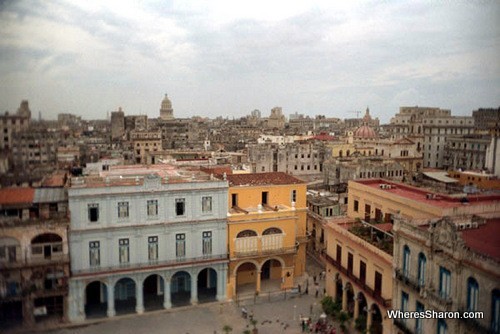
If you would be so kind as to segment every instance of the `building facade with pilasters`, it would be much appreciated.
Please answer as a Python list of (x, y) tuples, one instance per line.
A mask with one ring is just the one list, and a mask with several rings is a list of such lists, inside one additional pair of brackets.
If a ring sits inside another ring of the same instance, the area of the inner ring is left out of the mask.
[(178, 170), (161, 166), (154, 168), (133, 167), (127, 166), (104, 172), (98, 177), (74, 178), (69, 191), (69, 205), (71, 213), (71, 226), (69, 231), (72, 275), (69, 286), (69, 319), (74, 322), (83, 321), (88, 318), (107, 317), (129, 313), (141, 313), (152, 310), (226, 299), (227, 262), (227, 181), (214, 179), (206, 174), (195, 171)]

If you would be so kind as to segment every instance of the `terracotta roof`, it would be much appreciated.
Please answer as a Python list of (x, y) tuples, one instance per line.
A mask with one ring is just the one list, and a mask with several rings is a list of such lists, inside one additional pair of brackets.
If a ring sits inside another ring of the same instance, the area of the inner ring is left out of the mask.
[(8, 188), (0, 189), (0, 205), (24, 204), (29, 203), (33, 203), (34, 195), (35, 191), (33, 188), (29, 188), (23, 187), (25, 188)]
[(320, 133), (320, 134), (315, 136), (309, 139), (312, 140), (329, 141), (334, 141), (335, 139), (335, 137), (324, 133)]
[(304, 181), (283, 172), (271, 172), (269, 173), (261, 173), (243, 174), (239, 174), (227, 175), (227, 179), (229, 182), (229, 186), (246, 186), (269, 185), (275, 185), (298, 184), (304, 184)]
[(464, 230), (462, 232), (462, 237), (466, 245), (472, 250), (477, 252), (481, 254), (487, 255), (494, 258), (495, 260), (500, 261), (500, 218), (495, 218), (497, 219), (488, 220), (486, 224), (482, 225), (477, 228)]
[(383, 223), (379, 224), (373, 225), (377, 228), (386, 232), (391, 232), (392, 230), (393, 224), (389, 223)]

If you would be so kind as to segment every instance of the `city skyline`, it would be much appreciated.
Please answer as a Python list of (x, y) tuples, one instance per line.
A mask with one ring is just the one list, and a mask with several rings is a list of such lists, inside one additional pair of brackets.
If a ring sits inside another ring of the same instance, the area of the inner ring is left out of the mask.
[(107, 113), (122, 107), (126, 114), (143, 114), (158, 118), (161, 99), (166, 91), (172, 101), (175, 117), (205, 116), (212, 118), (219, 116), (241, 117), (258, 108), (266, 117), (274, 106), (282, 106), (284, 114), (325, 115), (329, 117), (352, 118), (369, 106), (372, 115), (385, 123), (402, 106), (429, 106), (451, 109), (453, 115), (466, 115), (481, 107), (497, 107), (500, 103), (500, 66), (495, 57), (500, 49), (499, 27), (496, 23), (500, 8), (498, 2), (462, 3), (426, 3), (422, 2), (384, 3), (272, 2), (233, 3), (221, 1), (209, 2), (151, 2), (138, 6), (134, 3), (110, 2), (106, 4), (72, 1), (34, 3), (22, 1), (0, 4), (0, 19), (4, 27), (0, 33), (1, 112), (15, 112), (21, 100), (29, 99), (34, 119), (40, 110), (44, 119), (55, 119), (58, 113), (73, 113), (89, 119), (104, 119)]

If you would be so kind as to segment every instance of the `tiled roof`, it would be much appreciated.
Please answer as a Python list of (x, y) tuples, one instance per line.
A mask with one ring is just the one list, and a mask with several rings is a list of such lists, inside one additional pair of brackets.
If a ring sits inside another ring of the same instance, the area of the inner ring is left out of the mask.
[(24, 187), (22, 188), (8, 188), (0, 189), (0, 205), (7, 205), (20, 204), (33, 203), (34, 196), (35, 190), (32, 188), (28, 188)]
[(229, 186), (247, 186), (270, 185), (275, 185), (298, 184), (304, 184), (304, 181), (283, 172), (271, 172), (269, 173), (261, 173), (243, 174), (239, 174), (227, 175), (227, 179), (229, 182)]
[(466, 245), (471, 249), (481, 254), (487, 255), (499, 261), (500, 261), (500, 218), (488, 220), (486, 224), (482, 225), (477, 228), (464, 230), (462, 232), (462, 237)]

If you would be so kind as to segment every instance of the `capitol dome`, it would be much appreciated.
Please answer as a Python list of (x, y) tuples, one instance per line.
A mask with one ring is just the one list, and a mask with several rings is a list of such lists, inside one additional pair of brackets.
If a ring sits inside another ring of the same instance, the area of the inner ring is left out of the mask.
[(376, 133), (372, 128), (367, 125), (364, 125), (360, 127), (354, 132), (354, 136), (355, 138), (366, 139), (374, 139), (378, 137)]
[(170, 100), (169, 99), (167, 94), (165, 94), (165, 96), (161, 103), (161, 109), (172, 109), (172, 104)]

